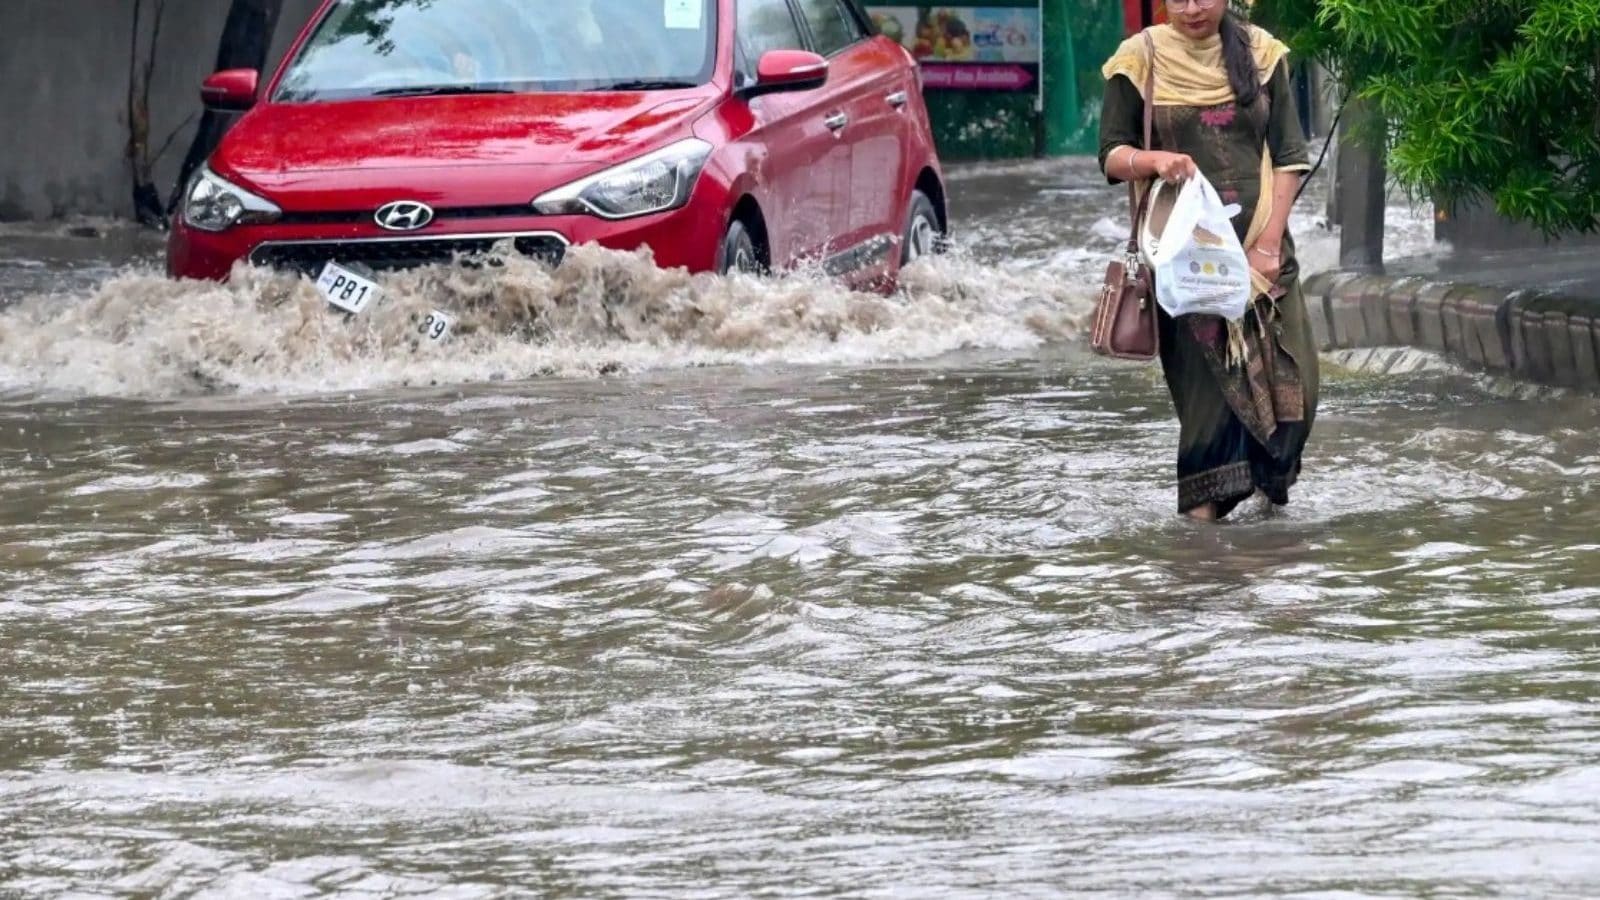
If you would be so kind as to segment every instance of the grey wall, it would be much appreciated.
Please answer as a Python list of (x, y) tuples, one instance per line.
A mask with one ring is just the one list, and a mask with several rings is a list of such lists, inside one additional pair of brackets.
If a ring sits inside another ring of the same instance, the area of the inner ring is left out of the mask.
[[(126, 150), (129, 135), (127, 108), (133, 0), (0, 0), (0, 219), (39, 219), (79, 214), (125, 216), (131, 214), (131, 176)], [(228, 7), (228, 0), (168, 0), (150, 98), (152, 144), (158, 147), (176, 130), (178, 136), (156, 168), (157, 187), (169, 191), (199, 115), (198, 87), (216, 61), (217, 45)], [(318, 0), (286, 0), (275, 42), (274, 61), (318, 4)]]

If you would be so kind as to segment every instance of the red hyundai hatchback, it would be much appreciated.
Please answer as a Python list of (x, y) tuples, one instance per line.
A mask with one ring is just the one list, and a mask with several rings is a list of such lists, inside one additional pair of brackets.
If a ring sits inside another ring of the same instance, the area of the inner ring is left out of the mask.
[(906, 262), (935, 249), (948, 227), (943, 183), (914, 61), (900, 45), (875, 34), (855, 0), (325, 0), (262, 93), (256, 71), (228, 70), (208, 79), (202, 94), (212, 108), (248, 110), (186, 189), (168, 244), (168, 270), (176, 278), (224, 279), (239, 260), (316, 275), (328, 261), (382, 271), (507, 250), (558, 261), (569, 245), (589, 243), (627, 251), (648, 245), (658, 265), (700, 271), (783, 269), (810, 260), (854, 284), (883, 283)]

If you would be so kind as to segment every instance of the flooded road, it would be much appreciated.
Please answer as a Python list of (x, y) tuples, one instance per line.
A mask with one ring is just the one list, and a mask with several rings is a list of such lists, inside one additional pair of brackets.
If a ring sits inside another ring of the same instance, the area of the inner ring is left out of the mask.
[[(0, 849), (0, 895), (597, 897), (1217, 895), (1590, 897), (1600, 890), (1600, 503), (1600, 407), (1591, 398), (1502, 399), (1462, 375), (1332, 376), (1303, 482), (1288, 513), (1205, 528), (1176, 519), (1170, 468), (1177, 428), (1154, 370), (1094, 360), (1071, 335), (1115, 231), (1116, 193), (1087, 187), (1079, 164), (963, 170), (953, 187), (969, 226), (966, 254), (919, 272), (895, 299), (851, 297), (814, 283), (688, 283), (597, 257), (557, 281), (534, 270), (400, 282), (392, 308), (359, 329), (323, 327), (285, 281), (182, 288), (88, 257), (0, 269), (14, 306), (0, 316)], [(407, 305), (458, 302), (476, 328), (443, 349), (409, 344)], [(65, 277), (75, 297), (42, 297), (38, 286)], [(1427, 217), (1398, 218), (1421, 246)]]

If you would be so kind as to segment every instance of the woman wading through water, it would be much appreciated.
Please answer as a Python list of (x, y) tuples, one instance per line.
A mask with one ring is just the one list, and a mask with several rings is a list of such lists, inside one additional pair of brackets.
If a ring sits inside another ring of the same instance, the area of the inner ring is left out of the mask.
[[(1288, 48), (1261, 28), (1249, 25), (1228, 11), (1226, 0), (1166, 0), (1170, 23), (1147, 30), (1155, 49), (1154, 98), (1141, 97), (1151, 59), (1143, 34), (1126, 40), (1102, 69), (1107, 81), (1102, 117), (1100, 165), (1111, 182), (1179, 181), (1202, 171), (1226, 202), (1242, 206), (1234, 225), (1249, 258), (1256, 297), (1242, 322), (1231, 324), (1219, 317), (1194, 315), (1175, 320), (1160, 311), (1161, 364), (1180, 422), (1178, 510), (1198, 520), (1218, 520), (1258, 491), (1275, 505), (1285, 505), (1301, 470), (1301, 455), (1313, 425), (1318, 393), (1317, 357), (1299, 281), (1293, 242), (1286, 226), (1300, 178), (1310, 168), (1285, 63)], [(1144, 103), (1154, 102), (1154, 147), (1142, 148)]]

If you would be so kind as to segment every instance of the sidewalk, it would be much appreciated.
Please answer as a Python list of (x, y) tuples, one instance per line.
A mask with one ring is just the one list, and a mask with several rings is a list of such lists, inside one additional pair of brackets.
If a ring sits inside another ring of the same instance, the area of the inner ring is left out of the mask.
[(1305, 282), (1306, 301), (1317, 338), (1324, 351), (1406, 345), (1443, 353), (1472, 368), (1554, 386), (1600, 391), (1600, 251), (1592, 247), (1557, 250), (1526, 250), (1455, 258), (1403, 260), (1388, 264), (1383, 275), (1333, 271), (1314, 275)]

